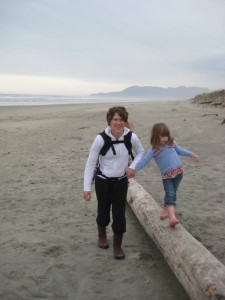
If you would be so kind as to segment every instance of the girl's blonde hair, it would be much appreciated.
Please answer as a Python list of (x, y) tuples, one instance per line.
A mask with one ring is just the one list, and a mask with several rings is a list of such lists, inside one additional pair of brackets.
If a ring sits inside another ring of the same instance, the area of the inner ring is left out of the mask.
[(160, 141), (160, 137), (164, 137), (164, 136), (168, 137), (168, 142), (170, 145), (173, 144), (174, 139), (171, 135), (168, 126), (163, 123), (157, 123), (153, 125), (151, 133), (150, 144), (151, 144), (153, 148), (160, 148), (161, 146)]
[(127, 121), (125, 126), (129, 129), (130, 129), (130, 131), (134, 132), (134, 124), (131, 122)]

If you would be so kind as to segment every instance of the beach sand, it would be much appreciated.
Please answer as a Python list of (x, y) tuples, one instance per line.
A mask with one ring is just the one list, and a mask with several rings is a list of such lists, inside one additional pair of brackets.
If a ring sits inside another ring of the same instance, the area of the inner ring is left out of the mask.
[[(97, 248), (96, 213), (96, 199), (93, 187), (93, 195), (91, 203), (86, 203), (82, 198), (83, 180), (83, 172), (90, 146), (96, 134), (106, 127), (105, 114), (111, 104), (84, 104), (78, 105), (0, 107), (1, 173), (0, 177), (1, 191), (1, 206), (0, 221), (1, 227), (0, 250), (0, 300), (36, 299), (119, 300), (155, 299), (166, 300), (171, 299), (184, 300), (189, 298), (182, 286), (178, 281), (154, 243), (141, 226), (129, 206), (127, 208), (127, 231), (124, 237), (123, 247), (127, 258), (121, 261), (113, 259), (112, 242), (112, 229), (108, 227), (108, 235), (110, 242), (110, 248), (106, 250)], [(225, 221), (225, 125), (220, 125), (225, 116), (224, 109), (197, 106), (187, 101), (178, 102), (123, 103), (131, 115), (129, 116), (145, 149), (149, 147), (150, 128), (156, 122), (163, 122), (168, 125), (177, 142), (200, 156), (199, 164), (188, 158), (181, 158), (185, 168), (184, 177), (178, 192), (177, 214), (183, 226), (225, 265), (225, 239), (224, 235)], [(162, 207), (163, 203), (163, 189), (158, 169), (153, 161), (135, 177)]]

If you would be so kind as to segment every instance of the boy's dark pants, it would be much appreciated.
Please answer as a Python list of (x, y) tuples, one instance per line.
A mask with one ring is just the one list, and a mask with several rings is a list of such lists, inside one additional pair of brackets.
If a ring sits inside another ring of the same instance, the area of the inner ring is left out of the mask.
[(108, 226), (110, 222), (110, 209), (112, 205), (112, 217), (113, 221), (112, 225), (112, 229), (114, 233), (122, 233), (126, 232), (126, 220), (125, 216), (126, 204), (128, 185), (128, 181), (127, 177), (120, 180), (115, 180), (103, 179), (97, 176), (95, 183), (95, 189), (98, 203), (97, 212), (97, 216), (96, 221), (99, 226), (104, 227)]

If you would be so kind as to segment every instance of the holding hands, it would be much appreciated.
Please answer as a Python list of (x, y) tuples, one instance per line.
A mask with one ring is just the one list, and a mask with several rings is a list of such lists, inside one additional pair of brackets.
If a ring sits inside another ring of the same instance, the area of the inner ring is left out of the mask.
[(128, 179), (135, 177), (135, 170), (131, 169), (132, 168), (127, 168), (126, 173)]

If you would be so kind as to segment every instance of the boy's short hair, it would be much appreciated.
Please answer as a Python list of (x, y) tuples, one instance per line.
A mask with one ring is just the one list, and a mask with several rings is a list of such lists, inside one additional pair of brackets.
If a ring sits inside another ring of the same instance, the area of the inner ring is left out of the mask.
[(126, 107), (120, 106), (118, 106), (110, 108), (106, 115), (106, 119), (109, 126), (115, 114), (118, 113), (120, 117), (121, 117), (124, 122), (127, 122), (128, 120), (128, 113), (126, 109), (124, 108)]

